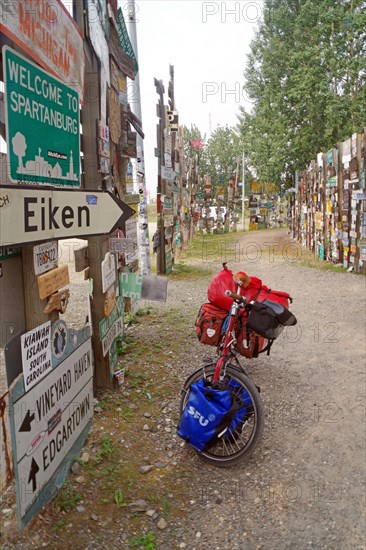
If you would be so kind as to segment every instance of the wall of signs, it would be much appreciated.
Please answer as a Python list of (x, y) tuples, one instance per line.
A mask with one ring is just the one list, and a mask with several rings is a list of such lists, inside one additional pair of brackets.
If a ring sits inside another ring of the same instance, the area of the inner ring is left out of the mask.
[(295, 180), (296, 193), (292, 213), (292, 234), (302, 245), (312, 251), (319, 259), (331, 261), (348, 269), (366, 274), (366, 194), (365, 177), (366, 155), (366, 130), (361, 134), (356, 134), (336, 147), (331, 149), (326, 153), (319, 153), (316, 160), (312, 161), (308, 170), (297, 174)]

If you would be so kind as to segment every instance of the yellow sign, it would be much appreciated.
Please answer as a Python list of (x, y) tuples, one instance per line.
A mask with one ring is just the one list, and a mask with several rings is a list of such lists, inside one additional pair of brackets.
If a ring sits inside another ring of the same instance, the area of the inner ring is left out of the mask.
[(260, 189), (261, 185), (260, 184), (256, 182), (252, 182), (251, 185), (251, 189), (252, 191), (256, 191)]

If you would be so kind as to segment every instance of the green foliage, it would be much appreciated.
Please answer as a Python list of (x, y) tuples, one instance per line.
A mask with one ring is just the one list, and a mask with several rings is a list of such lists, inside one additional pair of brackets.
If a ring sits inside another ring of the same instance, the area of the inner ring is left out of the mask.
[(66, 480), (63, 484), (56, 498), (56, 505), (63, 511), (68, 511), (76, 508), (77, 503), (81, 500), (81, 495), (73, 489), (72, 485), (70, 480)]
[(338, 142), (347, 139), (355, 132), (360, 132), (366, 119), (366, 15), (364, 0), (264, 0), (263, 20), (252, 43), (245, 74), (245, 89), (252, 106), (250, 113), (241, 108), (239, 128), (246, 155), (258, 179), (265, 182), (287, 181), (290, 185), (294, 171), (304, 169), (318, 152), (328, 150)]
[(142, 547), (146, 550), (154, 550), (156, 547), (156, 539), (155, 532), (150, 530), (147, 534), (134, 537), (129, 542), (129, 546), (133, 547), (134, 548)]
[(120, 508), (122, 506), (124, 499), (122, 491), (119, 489), (118, 488), (115, 492), (114, 496), (114, 500), (117, 506), (117, 508)]
[(112, 443), (112, 439), (109, 435), (105, 434), (101, 436), (101, 449), (97, 457), (98, 460), (101, 460), (109, 456), (113, 453)]
[(138, 322), (138, 320), (136, 314), (131, 312), (125, 312), (124, 317), (124, 322), (126, 326), (128, 326), (139, 323)]
[(168, 516), (170, 511), (170, 503), (168, 499), (164, 497), (162, 504), (162, 514), (165, 520)]

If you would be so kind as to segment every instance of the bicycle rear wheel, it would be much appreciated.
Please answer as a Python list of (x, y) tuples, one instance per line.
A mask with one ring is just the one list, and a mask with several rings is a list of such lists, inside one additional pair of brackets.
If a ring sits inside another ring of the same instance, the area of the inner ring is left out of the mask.
[[(228, 467), (236, 464), (245, 458), (250, 456), (258, 444), (262, 435), (264, 426), (264, 409), (262, 400), (256, 386), (240, 368), (233, 364), (224, 366), (220, 383), (227, 386), (235, 392), (242, 400), (245, 395), (245, 405), (243, 402), (243, 410), (245, 410), (240, 421), (233, 426), (220, 438), (216, 444), (207, 451), (197, 452), (198, 456), (203, 460), (216, 466), (223, 467)], [(212, 381), (215, 369), (215, 363), (202, 367), (188, 378), (183, 386), (180, 407), (180, 416), (182, 413), (188, 400), (191, 385), (203, 378)]]

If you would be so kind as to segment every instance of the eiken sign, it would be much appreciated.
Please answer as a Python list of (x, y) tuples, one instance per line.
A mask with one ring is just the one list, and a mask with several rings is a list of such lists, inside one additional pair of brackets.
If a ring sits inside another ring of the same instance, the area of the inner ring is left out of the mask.
[(108, 234), (121, 225), (134, 214), (134, 210), (109, 191), (103, 191), (69, 190), (44, 188), (29, 186), (0, 186), (0, 246), (33, 242), (55, 238), (64, 238)]

